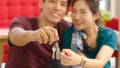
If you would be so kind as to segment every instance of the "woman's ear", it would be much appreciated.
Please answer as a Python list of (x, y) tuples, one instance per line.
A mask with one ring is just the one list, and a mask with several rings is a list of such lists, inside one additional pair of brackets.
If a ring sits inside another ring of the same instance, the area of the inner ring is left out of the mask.
[(94, 20), (97, 20), (100, 16), (100, 11), (101, 10), (97, 11), (96, 15), (95, 13), (94, 16)]

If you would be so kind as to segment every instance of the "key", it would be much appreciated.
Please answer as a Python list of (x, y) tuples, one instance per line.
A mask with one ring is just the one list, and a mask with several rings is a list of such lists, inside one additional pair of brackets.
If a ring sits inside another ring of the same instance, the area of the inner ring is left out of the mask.
[(53, 54), (52, 55), (52, 59), (55, 59), (55, 56), (56, 46), (53, 46), (52, 48)]

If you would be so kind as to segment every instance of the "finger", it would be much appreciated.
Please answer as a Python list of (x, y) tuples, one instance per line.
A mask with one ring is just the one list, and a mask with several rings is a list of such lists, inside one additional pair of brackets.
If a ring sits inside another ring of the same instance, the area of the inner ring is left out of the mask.
[(70, 56), (74, 55), (75, 53), (70, 49), (62, 49), (62, 52), (66, 53), (65, 54), (65, 55)]
[(63, 52), (61, 52), (61, 60), (70, 61), (71, 60), (71, 56), (65, 55), (65, 53)]
[(66, 66), (67, 66), (69, 61), (62, 59), (61, 60), (61, 64), (62, 64)]
[(54, 33), (50, 32), (49, 31), (50, 35), (49, 38), (50, 42), (49, 40), (49, 45), (50, 45), (55, 41), (54, 38)]
[(54, 38), (54, 32), (50, 29), (53, 27), (48, 26), (47, 26), (43, 27), (43, 28), (45, 32), (48, 37), (49, 45), (50, 45), (55, 41)]
[(35, 36), (37, 40), (41, 45), (43, 42), (41, 35), (40, 37), (38, 30), (35, 35), (37, 36)]
[(69, 56), (66, 60), (65, 58), (65, 56), (62, 60), (61, 58), (61, 64), (66, 65), (64, 66), (69, 66), (73, 64), (71, 59), (70, 58)]
[(50, 30), (46, 31), (46, 32), (49, 37), (49, 42), (50, 46), (55, 40), (54, 39), (54, 33)]
[(69, 64), (71, 63), (67, 63), (70, 61), (67, 61), (61, 60), (61, 64), (67, 66), (71, 66)]
[(57, 41), (59, 40), (59, 36), (57, 30), (53, 28), (50, 28), (50, 29), (54, 34), (54, 40)]
[(38, 40), (42, 40), (42, 43), (47, 44), (49, 40), (48, 37), (48, 35), (46, 34), (44, 29), (39, 29), (39, 34), (40, 36), (38, 37), (43, 37)]

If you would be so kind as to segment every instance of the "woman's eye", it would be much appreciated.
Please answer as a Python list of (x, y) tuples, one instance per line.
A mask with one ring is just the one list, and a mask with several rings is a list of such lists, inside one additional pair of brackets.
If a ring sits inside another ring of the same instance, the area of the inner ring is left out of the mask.
[(85, 12), (80, 12), (83, 13), (87, 13)]
[(77, 11), (72, 10), (72, 13), (75, 13)]

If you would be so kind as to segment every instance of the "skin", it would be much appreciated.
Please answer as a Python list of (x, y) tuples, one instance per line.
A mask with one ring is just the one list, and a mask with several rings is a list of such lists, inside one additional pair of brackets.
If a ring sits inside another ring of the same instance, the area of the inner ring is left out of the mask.
[[(67, 4), (67, 0), (44, 0), (46, 1), (39, 4), (41, 5), (38, 5), (42, 8), (42, 12), (38, 19), (39, 23), (38, 22), (39, 29), (35, 31), (28, 31), (23, 29), (19, 27), (14, 28), (10, 31), (9, 36), (9, 38), (12, 44), (16, 44), (15, 45), (20, 47), (25, 46), (26, 46), (26, 44), (32, 41), (37, 41), (41, 44), (45, 43), (44, 44), (50, 43), (48, 44), (50, 45), (55, 41), (59, 40), (58, 33), (56, 29), (54, 28), (67, 12), (67, 8), (68, 8)], [(24, 37), (24, 41), (23, 39)]]
[[(98, 12), (95, 14), (93, 14), (86, 2), (83, 0), (77, 0), (73, 6), (73, 8), (71, 16), (73, 23), (75, 27), (75, 29), (79, 30), (83, 30), (83, 32), (87, 34), (87, 36), (86, 40), (89, 45), (94, 48), (96, 45), (96, 39), (98, 34), (98, 30), (99, 30), (97, 25), (95, 24), (95, 20), (99, 18), (100, 14), (98, 9)], [(103, 68), (104, 66), (108, 61), (111, 57), (114, 51), (111, 47), (105, 45), (103, 46), (102, 46), (97, 55), (95, 58), (96, 59), (91, 59), (86, 57), (79, 49), (77, 52), (78, 53), (74, 53), (72, 50), (68, 49), (63, 49), (61, 53), (61, 63), (64, 65), (68, 66), (77, 65), (79, 66), (83, 57), (86, 59), (86, 63), (84, 67), (87, 68)]]

